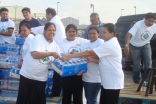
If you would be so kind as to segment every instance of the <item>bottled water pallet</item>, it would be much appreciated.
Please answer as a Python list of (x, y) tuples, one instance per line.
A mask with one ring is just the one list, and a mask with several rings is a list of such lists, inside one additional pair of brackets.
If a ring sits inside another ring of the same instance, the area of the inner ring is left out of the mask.
[[(136, 91), (139, 85), (140, 84), (135, 84), (132, 80), (132, 72), (128, 71), (124, 71), (125, 75), (125, 77), (124, 90), (123, 88), (120, 92), (120, 96), (118, 102), (118, 104), (134, 104), (134, 103), (124, 103), (122, 102), (124, 98), (125, 99), (131, 99), (132, 101), (135, 100), (141, 100), (142, 102), (142, 104), (156, 104), (156, 92), (152, 93), (154, 94), (149, 94), (149, 95), (147, 98), (145, 95), (145, 91), (136, 92), (138, 91)], [(135, 104), (138, 104), (136, 102)], [(153, 102), (155, 103), (150, 103)]]

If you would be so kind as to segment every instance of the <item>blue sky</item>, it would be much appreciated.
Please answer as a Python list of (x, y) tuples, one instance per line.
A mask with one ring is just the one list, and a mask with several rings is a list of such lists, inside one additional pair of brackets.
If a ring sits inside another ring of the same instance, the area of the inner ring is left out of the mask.
[(90, 8), (90, 4), (94, 4), (95, 8), (95, 12), (99, 13), (101, 21), (106, 23), (110, 22), (115, 23), (117, 20), (121, 15), (121, 9), (125, 9), (122, 12), (123, 15), (133, 15), (135, 12), (134, 6), (136, 6), (136, 13), (139, 14), (150, 12), (156, 12), (156, 0), (0, 0), (1, 1), (0, 6), (12, 6), (17, 5), (26, 7), (30, 7), (32, 12), (35, 13), (44, 13), (46, 8), (48, 7), (52, 7), (56, 9), (57, 9), (57, 2), (60, 2), (58, 6), (58, 12), (60, 17), (68, 17), (68, 16), (79, 19), (80, 20), (80, 24), (90, 24), (89, 17), (93, 10), (94, 9)]

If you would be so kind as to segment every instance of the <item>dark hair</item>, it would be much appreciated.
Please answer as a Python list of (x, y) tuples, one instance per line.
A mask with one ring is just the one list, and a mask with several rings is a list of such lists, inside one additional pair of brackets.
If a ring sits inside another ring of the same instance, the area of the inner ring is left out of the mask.
[(55, 17), (56, 13), (55, 9), (49, 7), (49, 8), (46, 9), (46, 13), (49, 14), (51, 14), (53, 17), (54, 15)]
[(76, 30), (76, 34), (77, 32), (77, 28), (74, 24), (71, 24), (67, 25), (67, 26), (65, 30), (67, 32), (70, 28), (74, 28), (72, 29)]
[(116, 32), (115, 25), (112, 23), (106, 23), (108, 24), (104, 24), (103, 27), (106, 27), (108, 29), (109, 33), (114, 33), (114, 36), (116, 36)]
[(44, 26), (44, 30), (47, 30), (49, 26), (53, 25), (55, 28), (56, 31), (56, 27), (54, 23), (49, 22), (45, 24), (47, 25)]
[(99, 19), (99, 14), (97, 13), (93, 13), (89, 16), (92, 17), (94, 17)]
[(31, 28), (30, 24), (26, 23), (25, 23), (20, 27), (24, 26), (28, 28), (30, 31), (31, 29)]
[(30, 9), (31, 8), (25, 7), (20, 11), (23, 13), (23, 11), (28, 11), (30, 13), (31, 12)]
[(148, 13), (145, 15), (145, 19), (148, 19), (153, 18), (155, 21), (156, 18), (154, 14), (152, 13)]
[(88, 29), (88, 33), (90, 30), (96, 30), (99, 35), (100, 31), (98, 27), (96, 26), (92, 26)]
[(1, 8), (0, 11), (1, 14), (4, 10), (5, 11), (9, 12), (10, 11), (6, 8)]

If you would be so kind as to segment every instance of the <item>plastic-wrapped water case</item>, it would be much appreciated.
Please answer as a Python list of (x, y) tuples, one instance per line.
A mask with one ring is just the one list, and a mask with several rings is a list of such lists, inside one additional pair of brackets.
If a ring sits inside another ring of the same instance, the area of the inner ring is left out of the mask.
[(7, 44), (3, 43), (1, 43), (0, 46), (0, 54), (6, 54), (7, 46)]
[(8, 57), (0, 54), (0, 68), (10, 68), (12, 64), (13, 63), (8, 62)]
[(18, 79), (20, 79), (20, 74), (19, 73), (20, 69), (16, 66), (18, 65), (12, 65), (12, 67), (10, 69), (10, 77)]
[(81, 58), (77, 59), (79, 60), (71, 60), (64, 62), (59, 59), (55, 59), (53, 63), (52, 64), (53, 69), (59, 74), (63, 77), (69, 76), (76, 75), (80, 72), (85, 73), (87, 72), (87, 61), (85, 59)]
[(17, 37), (15, 43), (17, 45), (23, 45), (25, 41), (25, 38), (23, 38)]

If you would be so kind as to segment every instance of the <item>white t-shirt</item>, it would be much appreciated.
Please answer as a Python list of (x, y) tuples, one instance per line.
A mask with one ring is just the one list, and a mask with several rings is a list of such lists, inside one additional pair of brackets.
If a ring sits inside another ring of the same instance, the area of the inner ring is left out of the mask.
[(152, 38), (155, 33), (156, 35), (156, 24), (155, 23), (151, 26), (150, 27), (146, 26), (145, 21), (146, 20), (143, 20), (139, 21), (136, 23), (134, 25), (129, 31), (130, 34), (132, 34), (132, 39), (131, 37), (130, 43), (134, 46), (139, 47), (143, 46), (148, 43), (150, 43), (150, 39)]
[(29, 34), (25, 39), (25, 41), (22, 49), (22, 53), (23, 61), (25, 57), (28, 52), (30, 53), (29, 50), (30, 45), (29, 45), (31, 40), (35, 37), (34, 36), (33, 34)]
[[(87, 69), (87, 73), (84, 73), (83, 76), (82, 80), (86, 82), (99, 83), (101, 83), (101, 80), (99, 70), (99, 64), (93, 63), (88, 63), (87, 65), (88, 71)], [(95, 42), (89, 42), (84, 45), (83, 46), (83, 51), (90, 50), (91, 50), (98, 47), (99, 46), (104, 43), (104, 40), (98, 38)]]
[[(54, 23), (56, 27), (56, 32), (54, 37), (54, 41), (58, 44), (64, 39), (66, 38), (65, 32), (65, 28), (64, 28), (63, 24), (57, 15), (53, 17), (49, 22)], [(36, 34), (43, 34), (44, 28), (44, 26), (39, 26), (37, 27), (31, 28), (31, 30), (34, 34), (38, 35)]]
[(41, 59), (35, 59), (31, 56), (31, 52), (37, 51), (38, 52), (56, 52), (60, 53), (59, 47), (58, 46), (55, 42), (54, 40), (52, 43), (47, 42), (47, 41), (44, 36), (45, 35), (38, 35), (34, 37), (31, 41), (29, 51), (26, 55), (24, 60), (23, 63), (22, 67), (20, 71), (20, 74), (27, 78), (40, 81), (46, 81), (48, 76), (48, 73), (49, 63), (55, 59), (51, 56)]
[(61, 52), (62, 53), (66, 54), (70, 54), (71, 52), (78, 53), (82, 52), (82, 45), (86, 44), (86, 43), (90, 41), (82, 38), (76, 37), (77, 38), (73, 41), (69, 41), (66, 39), (62, 40), (60, 44), (59, 45)]
[(113, 37), (113, 38), (107, 41), (106, 41), (100, 46), (92, 50), (98, 55), (99, 59), (100, 57), (99, 68), (101, 79), (101, 85), (102, 85), (104, 89), (122, 89), (124, 86), (124, 74), (122, 68), (121, 59), (122, 61), (122, 53), (121, 48), (116, 37)]
[[(0, 32), (7, 32), (9, 28), (10, 29), (14, 29), (15, 27), (15, 25), (13, 21), (9, 19), (8, 20), (3, 22), (1, 20), (0, 23)], [(6, 42), (12, 44), (16, 43), (15, 42), (15, 36), (14, 31), (12, 35), (13, 36), (8, 36), (0, 35), (0, 43), (5, 43)]]

